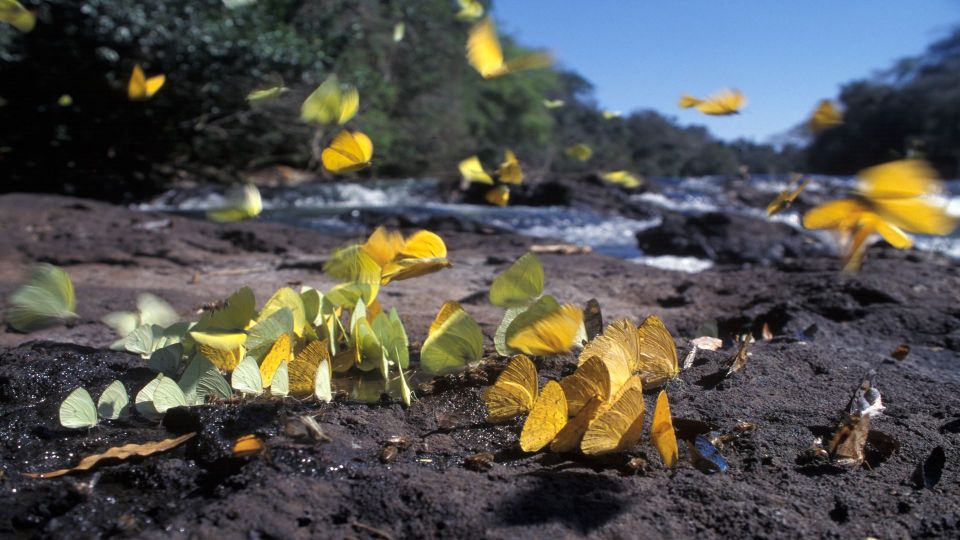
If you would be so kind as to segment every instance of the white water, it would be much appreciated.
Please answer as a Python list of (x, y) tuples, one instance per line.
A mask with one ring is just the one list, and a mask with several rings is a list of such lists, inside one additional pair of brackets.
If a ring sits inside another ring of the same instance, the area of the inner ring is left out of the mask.
[[(604, 216), (595, 212), (564, 207), (546, 207), (454, 205), (435, 202), (441, 198), (439, 182), (429, 178), (358, 183), (340, 182), (309, 185), (280, 190), (265, 190), (263, 219), (302, 226), (339, 235), (361, 235), (367, 227), (355, 218), (363, 212), (426, 217), (449, 215), (506, 229), (521, 234), (590, 247), (596, 251), (654, 267), (687, 272), (700, 272), (712, 266), (712, 262), (691, 257), (647, 256), (636, 247), (635, 233), (659, 225), (660, 219), (642, 220)], [(662, 192), (631, 195), (631, 199), (645, 202), (670, 210), (693, 214), (715, 211), (733, 212), (765, 219), (765, 209), (748, 207), (727, 194), (722, 177), (659, 179)], [(220, 206), (224, 200), (219, 194), (204, 192), (189, 193), (169, 192), (152, 203), (138, 206), (144, 210), (161, 210), (194, 214)], [(916, 247), (920, 249), (940, 252), (960, 259), (960, 237), (930, 237), (916, 235)], [(811, 193), (838, 194), (853, 187), (853, 179), (840, 177), (815, 177), (807, 189)], [(752, 187), (774, 195), (787, 187), (787, 179), (758, 177), (751, 180)], [(944, 197), (949, 213), (960, 217), (960, 184)], [(796, 212), (786, 211), (770, 219), (801, 230), (800, 216)]]

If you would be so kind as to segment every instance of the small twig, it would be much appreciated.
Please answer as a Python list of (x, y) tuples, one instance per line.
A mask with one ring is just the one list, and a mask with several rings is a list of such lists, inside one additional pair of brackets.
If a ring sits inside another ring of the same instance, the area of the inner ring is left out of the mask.
[(361, 523), (355, 520), (351, 520), (351, 526), (357, 529), (367, 532), (371, 534), (385, 539), (386, 540), (393, 540), (392, 535), (388, 532), (381, 529), (376, 528), (372, 526)]

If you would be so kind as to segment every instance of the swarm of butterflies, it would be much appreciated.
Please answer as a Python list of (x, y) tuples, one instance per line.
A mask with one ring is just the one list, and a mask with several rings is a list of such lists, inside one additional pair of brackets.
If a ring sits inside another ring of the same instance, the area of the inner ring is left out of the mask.
[[(120, 337), (110, 348), (139, 354), (158, 375), (138, 392), (133, 404), (140, 415), (154, 420), (170, 409), (244, 397), (291, 397), (329, 402), (333, 397), (332, 380), (334, 373), (378, 371), (384, 383), (398, 380), (401, 400), (409, 406), (413, 397), (404, 374), (409, 367), (409, 340), (396, 308), (386, 312), (376, 298), (380, 287), (391, 282), (417, 277), (449, 267), (444, 240), (430, 231), (420, 231), (405, 239), (400, 233), (378, 228), (364, 243), (347, 246), (334, 252), (324, 271), (341, 281), (325, 293), (304, 285), (299, 292), (287, 287), (279, 288), (258, 311), (252, 289), (244, 287), (220, 303), (205, 309), (197, 321), (183, 323), (169, 304), (152, 294), (139, 295), (135, 312), (114, 312), (102, 318)], [(34, 330), (76, 316), (73, 288), (68, 275), (56, 266), (40, 265), (30, 282), (13, 295), (6, 319), (14, 328), (24, 331)], [(479, 326), (460, 309), (444, 305), (421, 351), (421, 365), (426, 372), (437, 373), (455, 357), (461, 366), (481, 359), (483, 338)], [(130, 401), (121, 382), (113, 381), (95, 404), (86, 388), (77, 388), (65, 399), (60, 410), (61, 424), (73, 428), (92, 427), (101, 419), (115, 419), (126, 412)], [(475, 352), (460, 346), (465, 337), (477, 346)], [(466, 321), (472, 333), (463, 330)]]
[[(103, 320), (119, 334), (113, 348), (140, 354), (158, 375), (135, 395), (134, 407), (143, 417), (158, 419), (169, 409), (243, 398), (290, 396), (327, 402), (333, 398), (332, 376), (345, 371), (376, 372), (388, 383), (396, 371), (403, 402), (409, 405), (413, 396), (403, 371), (409, 369), (409, 340), (396, 308), (386, 313), (377, 299), (379, 287), (449, 268), (444, 240), (430, 231), (420, 231), (407, 238), (380, 227), (364, 241), (334, 251), (323, 270), (339, 283), (324, 293), (310, 287), (278, 289), (258, 311), (252, 290), (244, 288), (203, 312), (196, 321), (184, 322), (164, 300), (145, 294), (138, 298), (136, 312), (111, 313)], [(680, 372), (674, 340), (660, 319), (652, 315), (638, 325), (624, 318), (602, 328), (597, 305), (584, 310), (544, 294), (544, 271), (535, 254), (529, 252), (496, 277), (489, 291), (490, 302), (505, 309), (493, 341), (499, 355), (512, 358), (498, 380), (483, 394), (491, 422), (504, 422), (526, 413), (519, 444), (524, 451), (579, 452), (591, 456), (630, 450), (643, 438), (644, 389), (661, 387)], [(954, 231), (957, 222), (933, 199), (944, 191), (931, 166), (920, 160), (900, 160), (860, 171), (858, 185), (849, 197), (819, 205), (802, 216), (805, 228), (835, 230), (841, 239), (844, 270), (858, 270), (870, 239), (878, 236), (901, 250), (913, 245), (909, 233), (944, 235)], [(361, 131), (344, 127), (359, 113), (359, 90), (331, 74), (301, 105), (300, 120), (318, 126), (317, 141), (323, 140), (327, 126), (339, 129), (317, 153), (322, 167), (334, 175), (351, 174), (372, 166), (373, 141)], [(12, 295), (5, 319), (14, 329), (27, 332), (76, 318), (76, 296), (68, 274), (58, 267), (37, 264), (29, 281)], [(442, 304), (420, 350), (420, 368), (431, 374), (450, 373), (478, 363), (484, 356), (481, 326), (455, 301)], [(478, 0), (459, 0), (457, 19), (474, 23), (467, 36), (466, 60), (486, 80), (553, 65), (549, 54), (534, 53), (506, 60), (494, 24)], [(841, 464), (862, 464), (870, 420), (883, 408), (869, 376), (855, 395), (830, 445), (813, 450)], [(87, 389), (77, 387), (60, 406), (60, 423), (67, 428), (85, 428), (126, 415), (131, 401), (122, 382), (113, 380), (95, 402)], [(490, 205), (507, 206), (511, 187), (523, 184), (524, 174), (518, 157), (508, 148), (500, 165), (489, 173), (476, 154), (461, 161), (458, 168), (465, 182), (489, 186), (484, 198)], [(246, 184), (229, 191), (221, 207), (208, 211), (208, 219), (226, 223), (256, 217), (264, 208), (258, 188)], [(679, 454), (666, 390), (660, 390), (649, 435), (665, 466), (675, 467)], [(702, 98), (682, 94), (678, 106), (712, 116), (736, 115), (748, 104), (744, 93), (733, 88)], [(580, 348), (576, 372), (541, 387), (533, 357), (566, 353)], [(140, 103), (152, 99), (167, 82), (164, 74), (149, 75), (136, 63), (127, 84), (127, 98)], [(37, 16), (15, 0), (0, 0), (0, 20), (25, 33), (34, 30)], [(807, 127), (815, 134), (843, 124), (843, 114), (833, 101), (823, 100), (812, 113)], [(698, 436), (689, 446), (691, 457), (720, 472), (727, 467), (712, 441)], [(770, 216), (789, 208), (811, 182), (797, 178), (766, 207)], [(631, 190), (642, 186), (645, 179), (624, 170), (601, 173), (602, 180)], [(248, 93), (250, 103), (276, 98), (288, 90), (281, 80)], [(563, 150), (566, 157), (585, 163), (593, 157), (592, 147), (579, 141)], [(400, 21), (393, 29), (393, 42), (403, 41), (406, 26)], [(566, 104), (561, 100), (543, 99), (546, 109), (559, 109)], [(613, 122), (622, 115), (616, 111), (602, 111), (603, 118)], [(73, 98), (63, 94), (57, 103), (70, 107)], [(741, 346), (740, 368), (746, 360), (746, 339)], [(228, 7), (242, 6), (247, 0), (230, 0)]]

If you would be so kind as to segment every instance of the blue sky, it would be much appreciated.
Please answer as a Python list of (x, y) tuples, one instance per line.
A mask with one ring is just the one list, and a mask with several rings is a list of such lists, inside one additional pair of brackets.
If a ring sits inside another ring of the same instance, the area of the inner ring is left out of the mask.
[[(894, 59), (921, 53), (929, 43), (946, 35), (953, 25), (960, 23), (960, 0), (573, 0), (496, 0), (493, 12), (502, 32), (512, 33), (522, 45), (551, 49), (561, 65), (579, 72), (594, 84), (601, 107), (625, 111), (651, 108), (677, 118), (681, 124), (702, 124), (722, 138), (748, 137), (761, 142), (801, 122), (821, 98), (836, 97), (842, 84), (889, 67)], [(711, 118), (676, 108), (677, 99), (684, 91), (700, 97), (726, 87), (738, 87), (748, 96), (749, 104), (740, 116)]]

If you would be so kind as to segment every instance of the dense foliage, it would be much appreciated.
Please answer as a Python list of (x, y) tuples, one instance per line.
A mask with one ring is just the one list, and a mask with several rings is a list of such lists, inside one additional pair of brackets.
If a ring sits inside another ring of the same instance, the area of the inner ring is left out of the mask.
[[(621, 118), (605, 119), (596, 105), (589, 82), (574, 73), (549, 68), (484, 81), (465, 61), (464, 48), (469, 23), (456, 20), (453, 0), (323, 0), (263, 0), (230, 10), (221, 0), (169, 0), (147, 4), (131, 0), (25, 0), (24, 5), (38, 13), (35, 31), (25, 34), (0, 24), (0, 163), (6, 173), (4, 190), (56, 191), (114, 199), (130, 199), (147, 195), (180, 176), (227, 182), (238, 182), (240, 172), (272, 164), (317, 168), (313, 145), (332, 136), (332, 130), (320, 134), (297, 118), (301, 101), (332, 72), (360, 88), (360, 114), (350, 124), (367, 132), (376, 146), (371, 176), (456, 176), (456, 162), (476, 152), (487, 163), (497, 163), (506, 148), (515, 149), (530, 177), (627, 169), (643, 175), (733, 174), (744, 164), (753, 172), (782, 172), (802, 168), (802, 152), (792, 145), (779, 149), (746, 141), (721, 142), (702, 127), (680, 127), (670, 117), (642, 110)], [(937, 165), (957, 167), (957, 112), (949, 93), (923, 101), (924, 114), (916, 114), (917, 95), (951, 82), (949, 68), (956, 68), (956, 40), (933, 47), (942, 62), (910, 64), (896, 84), (858, 83), (844, 91), (850, 119), (846, 125), (814, 141), (813, 161), (820, 169), (846, 173), (916, 141)], [(128, 101), (124, 88), (135, 63), (142, 64), (148, 75), (166, 73), (167, 83), (150, 102)], [(281, 77), (290, 91), (271, 101), (248, 103), (246, 93)], [(564, 155), (563, 150), (576, 142), (591, 145), (595, 157), (583, 163)], [(393, 27), (400, 21), (407, 27), (403, 41), (393, 41)], [(567, 106), (548, 110), (543, 99), (563, 99)], [(523, 50), (504, 36), (508, 58)], [(953, 107), (953, 117), (927, 113)], [(70, 95), (69, 106), (57, 103), (63, 95)]]
[(944, 177), (960, 178), (960, 29), (955, 29), (951, 35), (931, 45), (924, 55), (901, 60), (891, 69), (871, 79), (852, 82), (843, 88), (840, 98), (845, 109), (844, 124), (815, 138), (808, 149), (809, 165), (819, 173), (851, 174), (867, 166), (904, 157), (923, 157), (932, 163)]

